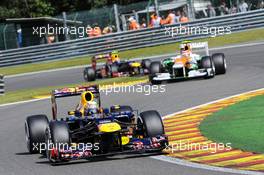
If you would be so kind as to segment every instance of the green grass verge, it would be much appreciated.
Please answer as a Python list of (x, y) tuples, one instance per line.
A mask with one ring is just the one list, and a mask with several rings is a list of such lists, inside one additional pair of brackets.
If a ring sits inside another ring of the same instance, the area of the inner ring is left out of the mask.
[(243, 150), (261, 153), (264, 153), (264, 144), (263, 140), (264, 136), (264, 96), (258, 96), (248, 100), (232, 105), (217, 112), (213, 114), (207, 118), (201, 123), (200, 127), (201, 131), (205, 136), (211, 140), (222, 143), (231, 143), (232, 148), (238, 148)]
[[(58, 88), (69, 87), (74, 87), (82, 85), (89, 85), (96, 84), (94, 83), (84, 83), (80, 84), (72, 84), (60, 86), (53, 86), (40, 88), (34, 89), (29, 89), (13, 91), (5, 92), (7, 93), (3, 96), (0, 96), (0, 104), (11, 103), (11, 102), (22, 101), (32, 99), (37, 96), (48, 95), (49, 95), (51, 91)], [(100, 81), (96, 81), (97, 86), (98, 85), (111, 85), (114, 83), (118, 84), (119, 83), (123, 83), (140, 81), (147, 80), (147, 77), (145, 76), (141, 77), (124, 77), (118, 78), (104, 79)]]
[[(66, 60), (54, 61), (38, 63), (15, 66), (10, 67), (0, 68), (0, 74), (8, 75), (12, 75), (22, 73), (32, 72), (37, 71), (54, 69), (74, 66), (90, 64), (90, 57), (82, 57), (78, 58), (68, 59)], [(255, 29), (257, 30), (252, 30), (245, 32), (236, 33), (228, 35), (220, 36), (219, 37), (197, 40), (195, 41), (208, 41), (210, 47), (214, 47), (226, 45), (230, 44), (234, 44), (252, 41), (264, 40), (264, 29)], [(163, 45), (151, 47), (132, 50), (120, 52), (120, 57), (128, 59), (138, 57), (157, 55), (176, 52), (178, 50), (179, 44), (166, 44), (168, 45)]]

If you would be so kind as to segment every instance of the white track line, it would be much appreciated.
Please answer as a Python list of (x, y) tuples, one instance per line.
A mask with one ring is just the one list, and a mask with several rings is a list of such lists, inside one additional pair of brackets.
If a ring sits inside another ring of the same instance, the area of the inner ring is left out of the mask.
[(193, 168), (209, 170), (210, 171), (220, 172), (227, 173), (243, 174), (250, 175), (264, 175), (264, 173), (252, 171), (242, 170), (228, 168), (218, 167), (211, 166), (203, 164), (196, 163), (190, 162), (186, 160), (174, 158), (166, 156), (152, 156), (151, 158), (162, 161), (168, 162), (174, 164), (180, 165)]
[[(4, 77), (6, 78), (13, 78), (23, 76), (38, 74), (44, 73), (48, 73), (52, 72), (61, 71), (69, 70), (83, 68), (88, 66), (90, 65), (79, 65), (81, 66), (77, 66), (62, 68), (47, 70), (33, 72), (17, 74), (15, 75), (10, 75)], [(264, 45), (264, 42), (252, 42), (254, 43), (249, 43), (233, 45), (220, 47), (219, 47), (208, 49), (212, 51), (217, 50), (229, 49), (242, 47), (255, 46), (260, 45)], [(169, 54), (157, 55), (153, 56), (137, 58), (131, 59), (131, 60), (148, 59), (153, 59), (157, 58), (162, 57), (174, 56), (175, 54), (176, 53), (171, 53)]]

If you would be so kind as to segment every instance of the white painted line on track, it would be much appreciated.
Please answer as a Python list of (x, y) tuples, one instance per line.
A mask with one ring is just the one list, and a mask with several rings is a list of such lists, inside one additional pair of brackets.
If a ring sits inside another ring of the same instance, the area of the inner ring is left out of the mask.
[(43, 100), (46, 100), (50, 98), (51, 97), (46, 97), (48, 98), (34, 99), (24, 101), (12, 102), (13, 103), (0, 104), (0, 107), (3, 107), (15, 105), (24, 104), (28, 103), (35, 102)]
[(228, 173), (242, 174), (251, 175), (264, 175), (264, 173), (253, 171), (242, 170), (227, 168), (220, 167), (216, 167), (208, 165), (196, 163), (190, 162), (186, 160), (174, 158), (166, 156), (152, 156), (151, 158), (162, 161), (168, 162), (174, 164), (180, 165), (193, 168), (202, 169), (219, 172)]

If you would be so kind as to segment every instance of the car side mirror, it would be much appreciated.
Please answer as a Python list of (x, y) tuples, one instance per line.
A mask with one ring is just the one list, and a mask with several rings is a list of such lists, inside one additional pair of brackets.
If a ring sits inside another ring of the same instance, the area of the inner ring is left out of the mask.
[(68, 115), (76, 116), (77, 117), (81, 117), (82, 115), (83, 114), (79, 111), (68, 111)]
[(68, 115), (75, 115), (75, 111), (68, 111)]

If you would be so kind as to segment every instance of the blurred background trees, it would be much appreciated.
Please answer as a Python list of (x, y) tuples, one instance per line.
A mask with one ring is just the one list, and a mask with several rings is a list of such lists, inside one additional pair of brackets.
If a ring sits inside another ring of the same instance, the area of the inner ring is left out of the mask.
[(90, 9), (102, 7), (116, 3), (122, 5), (126, 5), (128, 4), (143, 1), (141, 0), (1, 0), (0, 3), (0, 17), (1, 19), (8, 18), (17, 17), (15, 18), (28, 17), (32, 17), (51, 16), (55, 16), (59, 14), (63, 11), (70, 12), (84, 10), (90, 10)]

